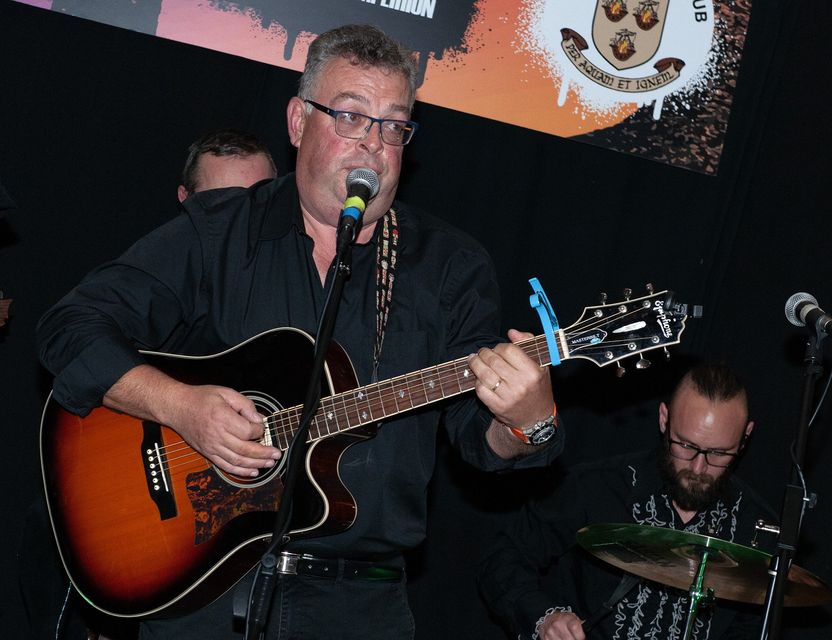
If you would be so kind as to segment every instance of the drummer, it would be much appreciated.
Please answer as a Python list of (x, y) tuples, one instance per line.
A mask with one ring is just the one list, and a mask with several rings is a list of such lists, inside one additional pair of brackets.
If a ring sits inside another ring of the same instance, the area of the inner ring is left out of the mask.
[[(754, 426), (748, 418), (747, 393), (737, 376), (723, 364), (702, 364), (687, 372), (676, 387), (669, 402), (658, 405), (659, 444), (654, 450), (616, 457), (574, 467), (555, 494), (526, 506), (513, 526), (500, 534), (479, 569), (480, 591), (493, 612), (515, 637), (551, 640), (594, 638), (615, 639), (648, 638), (659, 640), (683, 637), (688, 614), (687, 593), (658, 583), (633, 578), (577, 547), (576, 532), (586, 525), (601, 523), (630, 523), (668, 528), (719, 538), (742, 545), (750, 546), (758, 517), (773, 521), (773, 511), (732, 472)], [(698, 640), (728, 638), (758, 637), (762, 622), (755, 606), (718, 600), (715, 607), (699, 608), (691, 637)], [(632, 558), (634, 563), (650, 559)]]

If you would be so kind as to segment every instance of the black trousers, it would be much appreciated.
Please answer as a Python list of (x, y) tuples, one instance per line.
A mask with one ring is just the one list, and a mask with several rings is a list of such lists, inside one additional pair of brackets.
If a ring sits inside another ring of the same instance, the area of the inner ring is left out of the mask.
[[(414, 620), (408, 604), (405, 578), (398, 582), (374, 582), (340, 578), (282, 575), (276, 587), (265, 638), (269, 640), (368, 640), (413, 639), (415, 634)], [(139, 640), (237, 640), (243, 637), (243, 631), (233, 624), (233, 589), (212, 604), (190, 615), (173, 619), (143, 622), (140, 631)]]

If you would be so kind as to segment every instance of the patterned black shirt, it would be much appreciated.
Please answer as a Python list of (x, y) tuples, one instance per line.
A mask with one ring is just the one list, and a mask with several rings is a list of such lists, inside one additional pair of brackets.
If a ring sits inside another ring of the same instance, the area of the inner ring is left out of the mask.
[[(576, 531), (589, 524), (630, 523), (677, 529), (751, 546), (757, 518), (773, 519), (772, 511), (734, 474), (723, 494), (710, 507), (697, 513), (686, 525), (682, 523), (661, 480), (656, 452), (641, 452), (574, 467), (554, 493), (525, 507), (512, 527), (499, 535), (480, 569), (480, 586), (487, 603), (512, 632), (524, 638), (533, 637), (538, 622), (551, 610), (569, 610), (585, 620), (598, 612), (620, 584), (622, 573), (583, 550), (576, 542)], [(609, 640), (676, 640), (683, 637), (688, 614), (687, 592), (641, 579), (592, 630), (588, 637)], [(700, 608), (692, 635), (696, 640), (759, 637), (761, 622), (753, 607), (718, 599), (716, 608)]]

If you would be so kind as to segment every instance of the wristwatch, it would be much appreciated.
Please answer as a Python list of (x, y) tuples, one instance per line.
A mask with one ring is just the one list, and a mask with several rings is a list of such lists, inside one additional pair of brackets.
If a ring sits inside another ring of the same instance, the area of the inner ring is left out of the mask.
[(539, 421), (524, 429), (510, 427), (510, 431), (519, 439), (523, 442), (535, 446), (539, 446), (549, 441), (555, 434), (557, 425), (556, 422), (556, 415), (553, 414), (543, 420)]

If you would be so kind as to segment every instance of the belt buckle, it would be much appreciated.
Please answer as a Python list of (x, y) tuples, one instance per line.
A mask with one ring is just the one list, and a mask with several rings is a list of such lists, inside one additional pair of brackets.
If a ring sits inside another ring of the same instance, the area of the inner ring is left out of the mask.
[(281, 552), (278, 561), (276, 571), (281, 574), (292, 575), (297, 575), (297, 566), (299, 558), (298, 554), (287, 552)]

